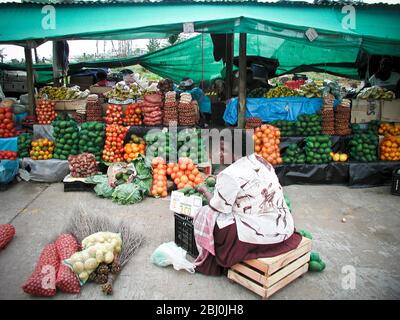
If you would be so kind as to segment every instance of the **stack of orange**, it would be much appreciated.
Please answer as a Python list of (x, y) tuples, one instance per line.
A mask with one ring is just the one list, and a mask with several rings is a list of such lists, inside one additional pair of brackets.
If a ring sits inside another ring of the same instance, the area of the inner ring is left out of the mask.
[(167, 189), (167, 167), (163, 159), (159, 157), (158, 158), (154, 158), (152, 161), (153, 175), (153, 181), (151, 189), (151, 195), (155, 197), (167, 197), (168, 194)]
[(392, 161), (399, 161), (400, 159), (400, 136), (386, 136), (382, 141), (380, 145), (380, 158), (381, 160)]
[(255, 128), (253, 137), (255, 145), (255, 152), (266, 160), (273, 165), (280, 164), (283, 162), (280, 153), (279, 145), (280, 143), (280, 132), (279, 128), (269, 125), (264, 124), (259, 127)]
[(204, 180), (201, 174), (194, 163), (193, 163), (192, 159), (185, 157), (179, 159), (177, 164), (173, 163), (169, 163), (167, 167), (167, 174), (171, 176), (171, 177), (178, 189), (181, 189), (187, 187), (193, 187), (197, 185), (202, 183)]
[(53, 155), (54, 147), (54, 142), (46, 138), (42, 138), (44, 139), (38, 139), (31, 142), (31, 146), (32, 146), (30, 153), (30, 157), (34, 160), (43, 160), (52, 159)]
[(124, 156), (123, 156), (125, 161), (130, 162), (137, 158), (139, 155), (140, 154), (145, 155), (145, 144), (129, 143), (127, 143), (124, 147)]
[(383, 135), (388, 136), (386, 135), (395, 136), (400, 135), (400, 123), (395, 123), (393, 124), (385, 122), (383, 123), (381, 123), (379, 128), (378, 131), (380, 135)]

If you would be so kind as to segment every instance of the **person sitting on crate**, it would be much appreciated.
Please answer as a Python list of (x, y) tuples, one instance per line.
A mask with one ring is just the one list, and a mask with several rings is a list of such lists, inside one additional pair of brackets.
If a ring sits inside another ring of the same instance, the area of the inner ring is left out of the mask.
[(225, 269), (245, 260), (276, 256), (295, 249), (301, 241), (302, 236), (295, 232), (293, 218), (285, 201), (283, 191), (273, 167), (267, 161), (255, 154), (251, 154), (238, 160), (224, 170), (217, 176), (214, 194), (207, 192), (206, 188), (201, 187), (199, 191), (207, 197), (209, 205), (203, 207), (193, 219), (195, 239), (199, 254), (195, 262), (196, 270), (201, 273), (209, 275), (221, 275)]

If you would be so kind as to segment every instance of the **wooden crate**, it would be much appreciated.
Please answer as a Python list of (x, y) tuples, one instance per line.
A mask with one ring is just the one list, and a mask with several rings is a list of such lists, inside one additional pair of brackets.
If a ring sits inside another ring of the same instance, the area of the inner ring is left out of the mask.
[(297, 248), (284, 254), (275, 257), (254, 259), (241, 262), (231, 267), (228, 272), (228, 278), (254, 292), (264, 299), (268, 299), (272, 295), (279, 290), (283, 288), (297, 278), (301, 276), (308, 271), (308, 263), (310, 259), (311, 246), (311, 240), (303, 237), (301, 242)]

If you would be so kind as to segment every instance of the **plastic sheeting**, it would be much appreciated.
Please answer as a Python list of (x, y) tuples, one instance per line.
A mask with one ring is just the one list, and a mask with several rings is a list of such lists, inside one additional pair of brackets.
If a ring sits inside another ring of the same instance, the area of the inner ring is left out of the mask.
[(12, 181), (16, 175), (18, 171), (19, 166), (18, 164), (18, 160), (0, 160), (0, 184), (6, 184)]
[(279, 165), (274, 167), (281, 184), (284, 186), (295, 184), (342, 184), (357, 188), (370, 187), (382, 185), (391, 183), (393, 170), (400, 168), (400, 161), (381, 161), (379, 162), (366, 163), (350, 162), (333, 162), (326, 164), (317, 164), (319, 165), (305, 164), (291, 165), (287, 164)]
[(349, 163), (349, 177), (350, 177), (348, 185), (352, 187), (368, 187), (377, 186), (391, 182), (393, 171), (396, 169), (400, 169), (400, 161), (378, 161), (380, 162), (364, 163)]
[(53, 132), (53, 126), (51, 125), (33, 125), (33, 140), (44, 138), (54, 141)]
[(17, 137), (13, 137), (11, 138), (0, 138), (0, 150), (4, 150), (15, 151), (15, 152), (18, 151), (18, 139)]
[(33, 160), (30, 158), (24, 158), (19, 162), (22, 168), (29, 172), (29, 180), (40, 182), (59, 182), (63, 181), (64, 177), (69, 174), (69, 168), (68, 161), (64, 160), (53, 159), (47, 160)]
[[(246, 118), (253, 117), (261, 118), (263, 122), (270, 122), (276, 120), (288, 120), (292, 121), (296, 120), (299, 115), (304, 114), (315, 114), (323, 107), (323, 100), (319, 98), (291, 97), (284, 97), (280, 98), (246, 98)], [(232, 98), (229, 102), (226, 108), (223, 118), (225, 122), (231, 125), (236, 125), (237, 121), (238, 103), (238, 98)]]

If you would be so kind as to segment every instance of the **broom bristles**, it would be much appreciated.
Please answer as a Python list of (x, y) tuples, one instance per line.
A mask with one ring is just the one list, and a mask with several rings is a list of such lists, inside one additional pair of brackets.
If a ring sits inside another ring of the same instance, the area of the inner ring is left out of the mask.
[(73, 235), (81, 243), (83, 239), (84, 239), (92, 234), (99, 232), (107, 232), (119, 233), (121, 234), (122, 244), (121, 251), (118, 255), (118, 258), (121, 268), (129, 261), (137, 249), (142, 243), (144, 239), (141, 234), (131, 229), (132, 228), (123, 221), (116, 223), (112, 222), (109, 218), (102, 216), (96, 216), (87, 213), (81, 205), (80, 209), (75, 209), (67, 230), (67, 232)]

